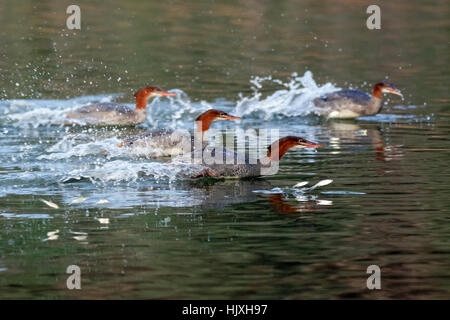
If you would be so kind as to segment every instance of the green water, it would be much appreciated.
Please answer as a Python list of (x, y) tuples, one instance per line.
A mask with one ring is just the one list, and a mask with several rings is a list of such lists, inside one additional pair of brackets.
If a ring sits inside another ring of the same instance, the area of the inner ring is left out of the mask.
[[(409, 1), (381, 2), (382, 30), (366, 29), (366, 4), (356, 1), (212, 1), (77, 1), (81, 9), (81, 30), (66, 30), (66, 3), (59, 1), (7, 1), (0, 2), (0, 299), (111, 299), (115, 298), (202, 299), (367, 299), (450, 298), (449, 246), (450, 219), (449, 154), (450, 104), (449, 87), (449, 1)], [(191, 181), (133, 171), (139, 164), (163, 165), (166, 160), (134, 158), (109, 153), (116, 140), (134, 131), (130, 128), (91, 130), (50, 125), (46, 119), (54, 115), (54, 111), (105, 98), (133, 105), (133, 92), (144, 85), (158, 85), (167, 90), (178, 89), (181, 99), (156, 101), (148, 125), (188, 125), (202, 107), (212, 107), (231, 111), (257, 91), (261, 108), (240, 122), (221, 124), (218, 128), (277, 128), (283, 135), (296, 134), (326, 145), (315, 152), (298, 150), (287, 153), (276, 176), (253, 180)], [(369, 92), (373, 84), (387, 77), (404, 93), (404, 100), (387, 95), (388, 103), (379, 116), (349, 121), (326, 121), (309, 114), (290, 116), (297, 107), (292, 89), (268, 80), (256, 90), (252, 78), (270, 76), (287, 85), (295, 72), (300, 76), (310, 70), (317, 85), (351, 86)], [(268, 97), (286, 88), (291, 108), (279, 113), (264, 105)], [(81, 290), (66, 289), (66, 267), (77, 264), (81, 270)], [(382, 290), (367, 290), (367, 266), (377, 265), (381, 267)], [(300, 194), (292, 188), (298, 181), (309, 181), (311, 185), (325, 179), (333, 179), (332, 184)], [(170, 116), (185, 107), (188, 117), (175, 119)], [(66, 138), (69, 144), (55, 151), (53, 146)], [(91, 178), (73, 180), (80, 170)], [(47, 206), (41, 199), (57, 203), (58, 209)]]

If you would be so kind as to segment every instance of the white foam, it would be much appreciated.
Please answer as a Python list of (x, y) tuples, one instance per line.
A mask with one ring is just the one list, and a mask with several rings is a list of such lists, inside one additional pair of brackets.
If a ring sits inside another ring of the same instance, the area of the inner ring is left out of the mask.
[(120, 94), (110, 94), (108, 95), (101, 95), (77, 97), (72, 99), (63, 100), (41, 99), (43, 100), (31, 99), (30, 100), (24, 99), (6, 100), (0, 101), (0, 107), (3, 107), (3, 112), (9, 120), (15, 122), (16, 127), (26, 124), (36, 127), (43, 125), (62, 125), (66, 119), (65, 114), (69, 111), (73, 110), (81, 106), (92, 103), (109, 102), (118, 97)]
[[(261, 118), (267, 120), (280, 115), (287, 117), (304, 116), (311, 114), (317, 114), (319, 109), (315, 108), (313, 102), (314, 99), (325, 94), (338, 90), (333, 84), (327, 83), (321, 86), (317, 85), (311, 72), (307, 71), (303, 76), (299, 77), (294, 73), (288, 82), (283, 82), (280, 80), (269, 77), (261, 78), (256, 76), (251, 82), (253, 85), (253, 95), (249, 97), (242, 97), (236, 104), (237, 115), (242, 117), (249, 116), (253, 118)], [(283, 86), (287, 89), (277, 90), (272, 94), (264, 98), (262, 94), (263, 82), (269, 81)]]
[[(240, 95), (236, 102), (220, 101), (220, 108), (227, 112), (232, 112), (237, 115), (245, 118), (266, 120), (280, 116), (287, 117), (314, 115), (320, 110), (313, 106), (313, 99), (325, 94), (340, 89), (329, 83), (319, 86), (313, 79), (313, 74), (307, 70), (303, 76), (298, 76), (295, 72), (286, 82), (270, 77), (255, 77), (250, 80), (253, 95), (246, 97)], [(108, 94), (104, 95), (87, 96), (64, 100), (38, 100), (34, 99), (6, 100), (0, 102), (0, 107), (4, 107), (3, 113), (18, 126), (29, 124), (35, 127), (49, 124), (62, 125), (66, 119), (64, 114), (81, 106), (92, 103), (113, 101), (121, 94)], [(183, 90), (170, 90), (178, 95), (171, 97), (156, 97), (151, 100), (147, 108), (147, 123), (152, 127), (191, 128), (196, 117), (203, 112), (214, 107), (218, 108), (215, 103), (211, 104), (205, 101), (192, 102), (190, 98)], [(263, 96), (265, 82), (272, 82), (285, 88), (278, 90), (268, 96)], [(134, 109), (134, 104), (131, 100), (127, 105)]]
[(76, 144), (74, 136), (66, 136), (59, 142), (47, 149), (47, 152), (51, 152), (50, 154), (42, 155), (37, 158), (39, 160), (54, 160), (67, 159), (73, 157), (80, 157), (92, 155), (102, 155), (110, 158), (113, 156), (118, 156), (124, 153), (124, 149), (118, 148), (118, 144), (122, 141), (117, 138), (110, 138), (84, 143)]
[[(145, 161), (141, 157), (154, 157), (163, 155), (163, 150), (144, 148), (117, 148), (122, 139), (114, 135), (102, 136), (102, 132), (93, 127), (82, 133), (70, 134), (68, 130), (60, 130), (56, 133), (61, 135), (60, 140), (38, 156), (40, 171), (30, 170), (11, 176), (11, 179), (27, 182), (39, 178), (55, 182), (86, 178), (100, 183), (126, 181), (134, 182), (144, 176), (153, 179), (165, 179), (172, 181), (195, 175), (205, 168), (189, 163), (165, 163)], [(213, 107), (241, 116), (245, 119), (267, 119), (280, 116), (289, 117), (313, 114), (312, 100), (316, 97), (338, 89), (329, 83), (319, 87), (314, 80), (310, 71), (301, 76), (294, 75), (285, 82), (271, 77), (262, 78), (256, 77), (251, 80), (253, 94), (248, 97), (237, 97), (236, 101), (221, 100), (217, 102), (209, 103), (205, 101), (193, 102), (187, 94), (181, 90), (170, 90), (178, 95), (171, 97), (157, 97), (150, 102), (148, 108), (148, 121), (142, 125), (157, 128), (166, 128), (193, 129), (194, 119), (201, 113)], [(0, 101), (1, 121), (7, 120), (19, 129), (28, 124), (34, 127), (52, 124), (63, 124), (66, 112), (90, 103), (115, 101), (118, 94), (108, 94), (60, 100), (42, 100), (36, 99), (6, 100)], [(266, 97), (262, 94), (266, 80), (284, 87)], [(215, 128), (225, 124), (217, 123)], [(129, 107), (133, 107), (135, 103), (129, 103)], [(26, 149), (26, 154), (32, 153)]]
[[(57, 143), (46, 150), (49, 154), (40, 155), (37, 159), (40, 160), (55, 160), (68, 159), (72, 157), (95, 156), (95, 155), (104, 156), (108, 159), (115, 157), (142, 158), (143, 157), (150, 159), (160, 157), (167, 156), (167, 152), (163, 148), (153, 147), (149, 147), (119, 148), (118, 146), (123, 140), (116, 137), (95, 140), (95, 136), (91, 136), (86, 134), (80, 134), (76, 135), (68, 135), (64, 137)], [(89, 142), (79, 142), (80, 139)]]
[(61, 181), (65, 182), (73, 179), (78, 180), (83, 178), (91, 180), (93, 182), (99, 182), (103, 183), (112, 182), (120, 182), (124, 181), (129, 182), (135, 182), (141, 177), (152, 178), (158, 181), (162, 179), (171, 182), (181, 178), (189, 178), (203, 171), (205, 169), (200, 165), (195, 165), (178, 162), (173, 162), (169, 164), (156, 162), (137, 162), (133, 163), (129, 161), (119, 160), (114, 160), (101, 165), (97, 165), (93, 168), (88, 167), (73, 170), (69, 172), (68, 176)]

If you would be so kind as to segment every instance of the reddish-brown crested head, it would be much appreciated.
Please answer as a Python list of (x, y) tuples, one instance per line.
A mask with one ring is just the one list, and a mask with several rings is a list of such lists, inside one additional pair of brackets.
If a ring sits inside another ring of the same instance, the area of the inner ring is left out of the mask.
[(200, 128), (202, 132), (207, 131), (214, 120), (233, 120), (242, 119), (239, 117), (232, 116), (223, 111), (218, 110), (214, 109), (210, 109), (203, 113), (195, 119), (196, 122), (200, 122), (201, 124)]
[(310, 148), (314, 148), (323, 147), (324, 145), (317, 144), (309, 141), (303, 138), (295, 136), (287, 136), (280, 139), (273, 143), (268, 147), (268, 151), (267, 156), (269, 158), (273, 161), (279, 161), (286, 152), (290, 149), (295, 147)]
[(374, 85), (372, 96), (376, 98), (381, 99), (382, 95), (382, 93), (390, 93), (402, 96), (401, 92), (391, 83), (387, 81), (382, 81), (384, 82), (380, 82)]
[(136, 98), (136, 108), (139, 109), (145, 109), (148, 99), (153, 96), (173, 96), (177, 95), (174, 93), (170, 93), (163, 90), (160, 87), (156, 86), (148, 86), (138, 90), (134, 95)]

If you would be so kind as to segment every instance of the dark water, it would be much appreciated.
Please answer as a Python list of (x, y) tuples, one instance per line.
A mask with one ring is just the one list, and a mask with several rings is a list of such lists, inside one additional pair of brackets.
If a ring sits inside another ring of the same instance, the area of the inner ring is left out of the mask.
[[(450, 298), (449, 247), (449, 150), (450, 109), (449, 82), (449, 1), (398, 1), (382, 4), (382, 30), (370, 31), (365, 26), (367, 4), (348, 0), (338, 5), (333, 1), (212, 1), (190, 3), (183, 1), (147, 2), (134, 1), (80, 2), (83, 27), (78, 31), (65, 30), (66, 4), (59, 1), (1, 1), (0, 14), (0, 298), (52, 299), (153, 298), (233, 299)], [(294, 150), (284, 156), (276, 176), (253, 180), (192, 181), (178, 176), (187, 169), (166, 165), (167, 159), (152, 160), (117, 150), (120, 139), (138, 129), (90, 129), (70, 128), (59, 125), (66, 111), (90, 102), (115, 100), (131, 104), (136, 89), (153, 83), (179, 94), (176, 98), (154, 100), (150, 107), (149, 121), (139, 127), (191, 127), (193, 118), (211, 106), (244, 117), (243, 121), (213, 124), (216, 129), (279, 129), (281, 135), (296, 134), (327, 146), (316, 151)], [(327, 91), (350, 86), (369, 92), (373, 84), (388, 77), (405, 95), (405, 99), (385, 95), (387, 103), (380, 115), (349, 121), (328, 121), (315, 117), (310, 99)], [(68, 265), (80, 266), (82, 290), (67, 290), (65, 272)], [(381, 267), (382, 290), (367, 290), (367, 267), (374, 264)], [(293, 188), (296, 183), (308, 180), (310, 186), (324, 179), (333, 179), (331, 184), (311, 190)], [(58, 204), (58, 209), (46, 205), (41, 199)]]

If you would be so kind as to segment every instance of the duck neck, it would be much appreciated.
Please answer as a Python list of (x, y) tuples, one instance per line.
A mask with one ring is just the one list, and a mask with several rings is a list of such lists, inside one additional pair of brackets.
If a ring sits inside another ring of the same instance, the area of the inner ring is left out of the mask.
[(381, 111), (382, 107), (382, 88), (383, 87), (378, 84), (374, 86), (374, 87), (371, 99), (370, 98), (369, 104), (365, 110), (365, 115), (374, 115)]
[(147, 105), (148, 97), (147, 97), (143, 95), (138, 95), (136, 98), (136, 109), (139, 110), (145, 110)]
[(270, 160), (271, 161), (280, 161), (280, 160), (289, 149), (295, 146), (295, 144), (289, 141), (285, 141), (279, 142), (281, 141), (275, 141), (270, 147), (269, 145), (267, 156)]
[(200, 132), (204, 134), (208, 131), (214, 119), (209, 117), (201, 117), (196, 120), (196, 128), (197, 132)]
[(200, 137), (202, 141), (207, 141), (208, 139), (208, 132), (207, 130), (203, 131), (201, 130), (201, 126), (200, 128), (198, 124), (196, 130), (195, 134), (197, 136), (195, 137)]
[(374, 98), (381, 99), (382, 97), (382, 86), (378, 84), (376, 84), (373, 89), (372, 96)]
[(212, 120), (208, 121), (207, 119), (200, 119), (196, 121), (196, 136), (201, 138), (201, 141), (207, 141), (208, 139), (208, 130), (212, 122)]

